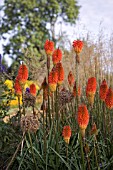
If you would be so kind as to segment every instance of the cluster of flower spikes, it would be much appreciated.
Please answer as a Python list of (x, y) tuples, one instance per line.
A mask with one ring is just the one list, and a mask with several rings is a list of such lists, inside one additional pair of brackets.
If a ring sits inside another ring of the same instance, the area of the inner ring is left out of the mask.
[(89, 122), (89, 113), (87, 108), (86, 105), (82, 104), (78, 107), (77, 119), (80, 130), (83, 138), (85, 137), (85, 131)]
[[(52, 69), (49, 73), (48, 80), (48, 84), (51, 92), (57, 91), (56, 90), (57, 85), (61, 85), (63, 83), (64, 77), (64, 71), (63, 67), (61, 63), (62, 57), (62, 52), (59, 48), (54, 50), (54, 42), (49, 40), (46, 40), (44, 47), (45, 51), (48, 57), (49, 54), (49, 56), (52, 55), (52, 59), (54, 67)], [(49, 63), (51, 62), (48, 59)], [(47, 65), (49, 65), (48, 62)], [(49, 66), (46, 67), (49, 68)]]
[(106, 80), (104, 79), (101, 84), (100, 87), (99, 91), (100, 99), (105, 102), (106, 106), (108, 109), (112, 109), (113, 107), (113, 91), (111, 87), (108, 88), (108, 86)]
[(96, 91), (97, 84), (96, 79), (95, 77), (90, 77), (92, 78), (89, 78), (87, 83), (86, 90), (86, 94), (88, 101), (91, 106), (93, 106), (94, 100), (95, 95)]
[(71, 133), (71, 127), (68, 125), (67, 125), (63, 127), (62, 135), (64, 139), (64, 140), (68, 145), (70, 140), (70, 139), (72, 131)]

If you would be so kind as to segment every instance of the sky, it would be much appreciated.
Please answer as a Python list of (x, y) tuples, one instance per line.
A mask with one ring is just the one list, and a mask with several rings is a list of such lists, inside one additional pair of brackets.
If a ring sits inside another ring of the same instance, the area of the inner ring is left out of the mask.
[[(78, 0), (78, 5), (82, 6), (81, 7), (80, 10), (79, 19), (74, 27), (62, 25), (63, 32), (64, 31), (66, 31), (71, 41), (73, 41), (78, 35), (78, 38), (81, 34), (83, 35), (89, 32), (93, 35), (98, 35), (100, 27), (102, 28), (104, 33), (108, 35), (110, 35), (113, 31), (113, 0)], [(0, 45), (0, 53), (2, 54), (3, 52), (2, 47), (2, 43), (4, 43), (5, 42), (1, 42)], [(59, 31), (60, 26), (57, 26), (56, 29), (56, 33), (60, 32)], [(0, 5), (3, 4), (3, 0), (0, 0)], [(8, 59), (9, 63), (10, 65), (10, 61)], [(75, 34), (75, 38), (74, 36)]]

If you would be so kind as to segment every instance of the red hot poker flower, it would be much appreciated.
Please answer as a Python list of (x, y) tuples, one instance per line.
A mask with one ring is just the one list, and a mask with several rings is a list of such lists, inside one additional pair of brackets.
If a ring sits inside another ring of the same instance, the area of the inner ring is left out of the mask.
[(64, 126), (63, 128), (62, 135), (63, 136), (66, 143), (69, 144), (70, 139), (71, 135), (71, 130), (70, 126), (66, 125), (68, 126)]
[(71, 70), (68, 75), (68, 82), (71, 87), (73, 85), (75, 80), (73, 75)]
[(35, 84), (31, 84), (30, 87), (30, 93), (34, 96), (36, 97), (36, 85)]
[(18, 72), (18, 79), (20, 84), (23, 85), (25, 84), (28, 78), (28, 69), (26, 65), (25, 64), (21, 64), (23, 65), (20, 65)]
[(58, 85), (61, 85), (63, 83), (64, 77), (64, 69), (62, 65), (62, 63), (57, 63), (56, 68), (56, 69), (58, 76)]
[(95, 94), (96, 90), (97, 83), (96, 82), (96, 78), (94, 77), (90, 77), (92, 78), (89, 78), (87, 83), (86, 90), (86, 95), (90, 94), (91, 93)]
[(113, 90), (110, 88), (109, 88), (106, 95), (105, 103), (107, 107), (107, 108), (112, 109), (113, 107)]
[(54, 65), (61, 61), (62, 57), (62, 52), (59, 48), (55, 50), (54, 51), (52, 55), (52, 60)]
[(51, 72), (50, 71), (48, 79), (49, 87), (51, 91), (52, 92), (56, 91), (56, 88), (58, 80), (58, 76), (57, 72), (55, 68), (53, 68)]
[(89, 122), (89, 115), (86, 105), (83, 104), (79, 106), (78, 109), (78, 115), (77, 120), (81, 131), (82, 137), (85, 137), (85, 129), (86, 129)]
[(47, 55), (52, 55), (54, 48), (54, 42), (49, 40), (46, 40), (45, 45), (44, 43), (44, 48)]
[(21, 96), (22, 94), (22, 90), (17, 76), (15, 82), (14, 86), (15, 92), (17, 96)]
[(103, 101), (105, 101), (106, 95), (108, 90), (108, 86), (105, 79), (104, 79), (101, 85), (100, 84), (99, 96), (100, 94), (100, 99)]
[(74, 40), (73, 43), (73, 47), (75, 52), (78, 54), (82, 51), (83, 46), (83, 42), (79, 40)]
[(88, 101), (91, 106), (93, 106), (95, 94), (96, 92), (96, 85), (97, 87), (96, 78), (94, 77), (92, 77), (88, 79), (88, 82), (86, 88), (86, 94)]

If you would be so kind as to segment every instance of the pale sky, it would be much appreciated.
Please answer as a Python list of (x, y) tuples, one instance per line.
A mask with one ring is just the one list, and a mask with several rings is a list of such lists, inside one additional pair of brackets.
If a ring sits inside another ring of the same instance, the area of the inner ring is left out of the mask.
[[(113, 0), (78, 0), (78, 5), (82, 6), (81, 7), (79, 17), (79, 21), (77, 21), (77, 23), (75, 27), (68, 26), (64, 26), (63, 24), (62, 28), (65, 32), (66, 31), (72, 41), (78, 36), (79, 38), (80, 34), (86, 34), (87, 32), (91, 32), (91, 34), (93, 34), (97, 35), (99, 31), (100, 24), (101, 22), (101, 28), (102, 26), (104, 33), (110, 35), (113, 31)], [(0, 45), (0, 52), (2, 55), (2, 43), (4, 42), (1, 42)], [(2, 4), (3, 0), (0, 0), (0, 4)], [(59, 31), (58, 27), (57, 29), (57, 33)], [(73, 36), (75, 33), (75, 37)]]

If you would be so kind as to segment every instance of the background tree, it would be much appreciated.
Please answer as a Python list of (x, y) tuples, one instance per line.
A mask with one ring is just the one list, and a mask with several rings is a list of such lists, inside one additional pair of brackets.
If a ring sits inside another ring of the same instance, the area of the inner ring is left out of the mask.
[[(17, 58), (16, 59), (17, 62), (21, 60), (22, 54), (22, 48), (27, 48), (31, 49), (35, 52), (36, 56), (40, 56), (41, 52), (41, 48), (43, 47), (44, 41), (48, 38), (52, 39), (53, 41), (57, 40), (55, 38), (55, 23), (58, 21), (59, 17), (63, 19), (61, 20), (66, 23), (75, 24), (78, 17), (79, 11), (79, 7), (76, 0), (69, 0), (71, 1), (65, 0), (21, 0), (23, 1), (17, 0), (4, 0), (4, 4), (0, 9), (2, 10), (4, 14), (0, 22), (0, 33), (1, 39), (8, 40), (5, 46), (4, 44), (3, 47), (4, 55), (8, 54), (9, 57), (13, 59)], [(47, 28), (47, 24), (50, 24), (50, 29)]]

